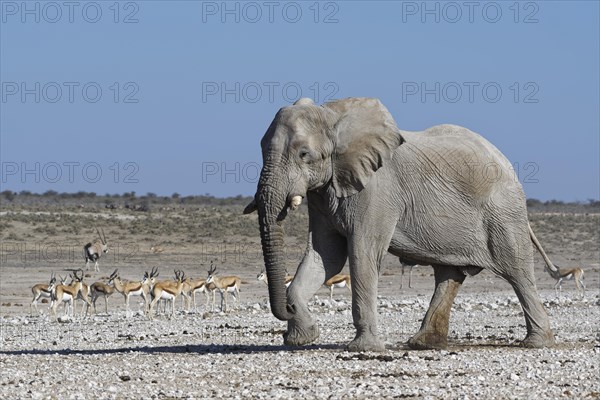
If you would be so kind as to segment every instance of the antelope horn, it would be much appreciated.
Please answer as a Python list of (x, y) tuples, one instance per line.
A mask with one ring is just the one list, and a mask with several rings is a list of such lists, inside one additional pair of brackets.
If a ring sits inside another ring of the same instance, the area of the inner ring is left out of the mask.
[(103, 240), (103, 244), (106, 244), (107, 243), (105, 234), (103, 228), (101, 228), (103, 237), (102, 242)]

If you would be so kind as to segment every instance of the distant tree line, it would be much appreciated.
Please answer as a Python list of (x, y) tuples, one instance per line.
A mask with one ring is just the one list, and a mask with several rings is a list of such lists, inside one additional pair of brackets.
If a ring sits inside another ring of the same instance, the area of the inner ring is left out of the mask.
[(202, 205), (217, 206), (246, 205), (251, 201), (251, 197), (239, 195), (232, 197), (219, 198), (209, 194), (188, 196), (182, 196), (178, 193), (174, 193), (170, 196), (160, 196), (150, 192), (144, 195), (137, 195), (136, 192), (126, 192), (122, 194), (108, 194), (101, 195), (94, 192), (89, 192), (81, 191), (73, 193), (61, 193), (51, 190), (41, 193), (34, 193), (30, 191), (15, 192), (8, 190), (0, 192), (0, 200), (16, 205), (26, 205), (34, 203), (51, 203), (64, 202), (70, 204), (95, 205), (106, 205), (106, 208), (122, 208), (126, 205), (131, 205), (132, 209), (134, 204), (146, 209), (153, 205), (172, 205), (176, 204), (187, 205)]
[[(15, 192), (8, 190), (0, 192), (0, 199), (4, 204), (23, 205), (53, 203), (102, 206), (106, 208), (128, 208), (140, 211), (149, 211), (152, 206), (187, 205), (222, 206), (245, 206), (251, 201), (252, 197), (239, 195), (232, 197), (219, 198), (208, 194), (201, 195), (183, 196), (178, 193), (174, 193), (170, 196), (162, 196), (149, 192), (144, 195), (137, 195), (135, 191), (127, 192), (120, 194), (108, 194), (100, 195), (94, 192), (79, 191), (74, 193), (60, 193), (51, 189), (41, 194), (28, 191)], [(584, 202), (567, 202), (556, 200), (542, 201), (531, 197), (527, 202), (527, 206), (530, 211), (537, 212), (600, 212), (600, 200), (590, 199)]]

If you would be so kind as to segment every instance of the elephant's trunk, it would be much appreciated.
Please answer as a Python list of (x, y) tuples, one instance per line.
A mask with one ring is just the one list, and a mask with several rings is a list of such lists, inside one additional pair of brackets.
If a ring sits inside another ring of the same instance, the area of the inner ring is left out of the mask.
[(258, 188), (257, 199), (261, 240), (265, 267), (267, 273), (270, 304), (273, 315), (278, 319), (286, 321), (293, 318), (293, 311), (287, 305), (287, 295), (285, 281), (286, 272), (284, 250), (284, 232), (282, 224), (286, 211), (286, 195), (284, 191), (273, 186), (268, 181), (270, 168), (264, 168), (261, 174), (261, 181)]

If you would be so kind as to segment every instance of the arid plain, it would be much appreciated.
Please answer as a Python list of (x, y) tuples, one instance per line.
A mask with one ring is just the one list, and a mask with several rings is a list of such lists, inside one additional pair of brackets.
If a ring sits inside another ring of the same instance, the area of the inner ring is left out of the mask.
[[(432, 268), (424, 265), (413, 269), (411, 289), (396, 258), (387, 255), (379, 278), (379, 321), (388, 349), (383, 353), (345, 353), (344, 344), (353, 338), (350, 291), (336, 288), (332, 302), (327, 288), (320, 289), (310, 306), (320, 326), (321, 336), (312, 346), (288, 349), (281, 344), (285, 325), (269, 313), (266, 286), (255, 279), (263, 267), (256, 216), (241, 214), (247, 199), (70, 196), (33, 196), (2, 198), (0, 292), (0, 398), (205, 398), (209, 397), (318, 398), (558, 398), (600, 398), (598, 379), (600, 354), (599, 309), (600, 253), (600, 209), (597, 204), (530, 203), (530, 223), (551, 259), (562, 267), (582, 267), (585, 272), (586, 295), (577, 294), (573, 281), (564, 281), (561, 295), (554, 292), (555, 281), (544, 271), (542, 258), (536, 254), (536, 279), (557, 339), (555, 348), (537, 350), (518, 348), (518, 340), (525, 336), (524, 318), (516, 297), (507, 282), (485, 271), (467, 280), (454, 305), (450, 330), (450, 348), (444, 351), (412, 351), (403, 345), (418, 328), (433, 290)], [(206, 309), (204, 295), (199, 295), (197, 310), (185, 313), (178, 298), (175, 317), (158, 316), (151, 322), (141, 312), (140, 298), (131, 298), (132, 313), (125, 313), (123, 296), (115, 292), (108, 300), (108, 315), (104, 311), (104, 299), (98, 300), (98, 313), (88, 318), (79, 317), (60, 323), (49, 318), (48, 303), (38, 305), (41, 314), (31, 313), (32, 285), (49, 281), (50, 274), (64, 275), (84, 266), (83, 245), (97, 238), (96, 227), (104, 230), (110, 249), (99, 261), (100, 271), (84, 270), (86, 284), (105, 279), (117, 268), (124, 279), (141, 280), (143, 273), (157, 266), (162, 280), (172, 278), (174, 269), (180, 269), (193, 278), (205, 277), (212, 261), (221, 275), (238, 275), (242, 280), (240, 300), (235, 309), (227, 313)], [(308, 210), (303, 206), (285, 221), (288, 270), (293, 273), (304, 251)]]

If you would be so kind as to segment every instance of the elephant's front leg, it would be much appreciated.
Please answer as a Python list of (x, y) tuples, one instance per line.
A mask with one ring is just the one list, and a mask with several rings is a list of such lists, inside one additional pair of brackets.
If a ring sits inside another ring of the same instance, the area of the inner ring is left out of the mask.
[(349, 255), (350, 271), (352, 282), (352, 312), (354, 324), (356, 331), (356, 336), (347, 346), (347, 350), (352, 351), (381, 351), (385, 350), (384, 342), (379, 338), (377, 324), (378, 323), (377, 300), (379, 268), (380, 263), (385, 253), (385, 250), (378, 251), (369, 245), (362, 246), (363, 238), (355, 238), (362, 243), (353, 243), (349, 250)]
[(313, 231), (309, 233), (309, 241), (306, 252), (294, 278), (287, 291), (288, 305), (294, 309), (294, 318), (288, 321), (288, 328), (284, 336), (284, 344), (297, 346), (311, 343), (319, 337), (319, 330), (308, 309), (308, 302), (322, 285), (325, 280), (340, 272), (344, 265), (347, 258), (345, 239), (334, 233), (328, 234)]
[(308, 344), (317, 339), (319, 335), (319, 330), (308, 309), (308, 302), (321, 285), (325, 278), (325, 272), (324, 267), (317, 253), (310, 249), (305, 254), (303, 261), (300, 265), (293, 281), (287, 290), (288, 304), (294, 308), (294, 318), (288, 321), (288, 327), (287, 331), (284, 335), (284, 344), (289, 345), (296, 346)]
[(454, 299), (466, 277), (458, 267), (448, 266), (433, 266), (435, 279), (435, 290), (428, 310), (423, 320), (419, 332), (412, 337), (408, 343), (411, 348), (420, 349), (442, 349), (447, 347), (447, 338), (449, 326), (449, 321), (451, 309)]

